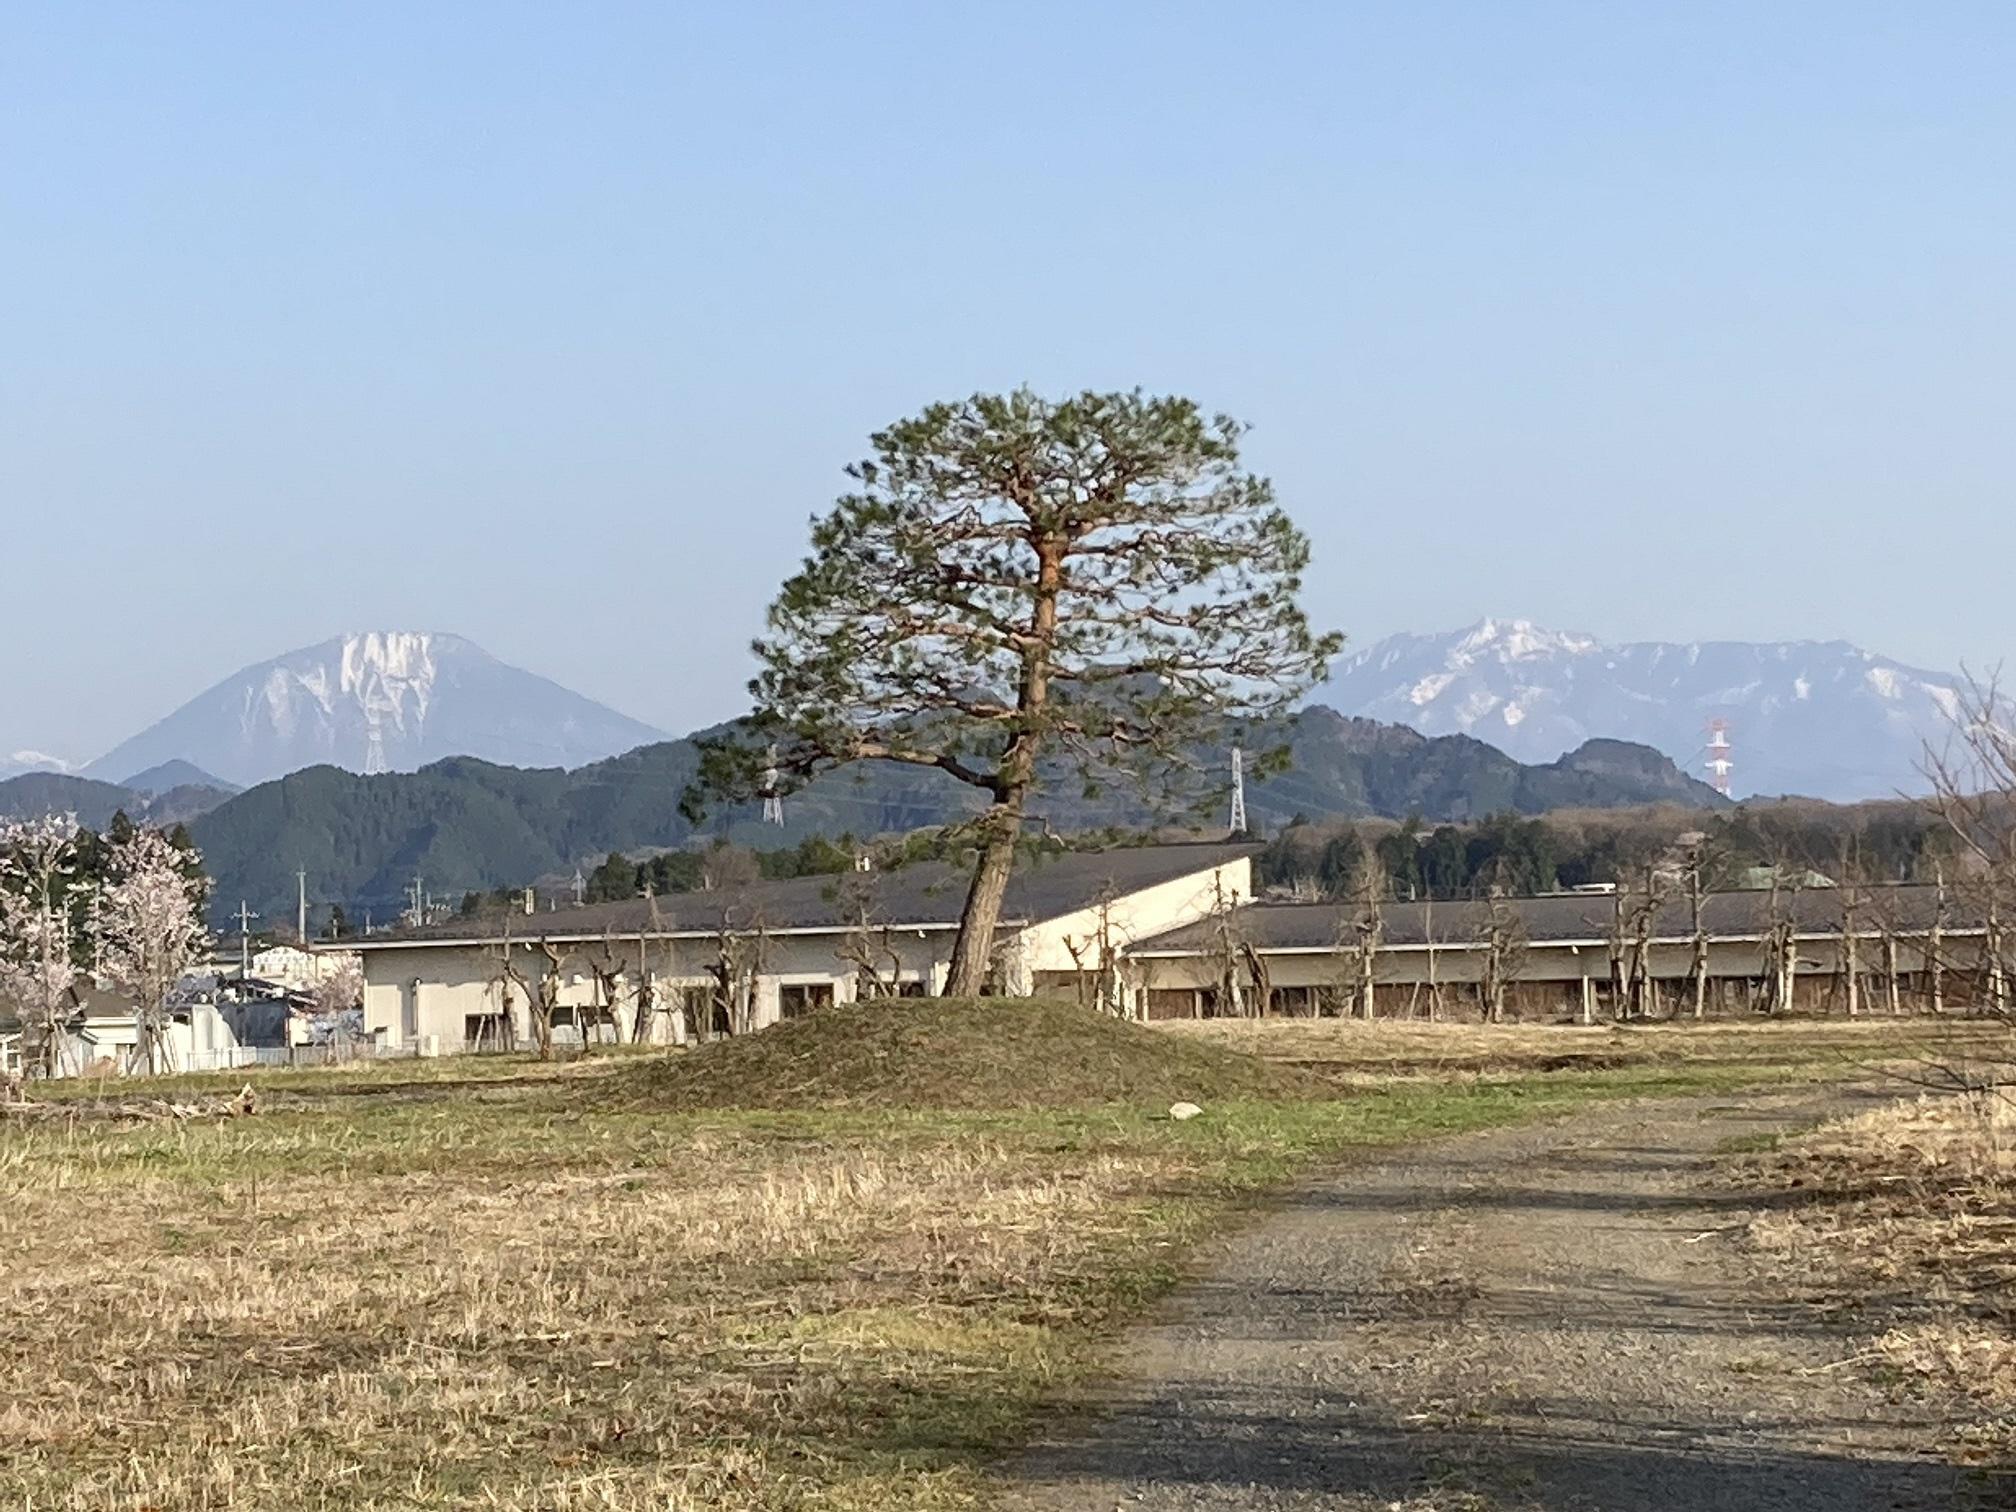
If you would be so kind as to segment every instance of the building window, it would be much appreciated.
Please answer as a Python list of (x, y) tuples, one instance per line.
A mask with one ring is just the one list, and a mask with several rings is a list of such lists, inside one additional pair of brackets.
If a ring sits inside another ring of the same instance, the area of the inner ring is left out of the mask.
[(676, 988), (674, 1001), (684, 1013), (689, 1033), (697, 1035), (720, 1035), (728, 1033), (730, 1028), (727, 1006), (720, 998), (717, 987), (711, 983), (684, 985)]
[(819, 1008), (831, 1006), (834, 1000), (834, 988), (831, 983), (786, 984), (779, 989), (780, 1018), (787, 1019), (800, 1017)]
[(480, 1051), (505, 1049), (508, 1043), (504, 1016), (500, 1014), (471, 1014), (464, 1017), (464, 1043), (467, 1048)]
[(1297, 1016), (1307, 1016), (1315, 1014), (1318, 1006), (1317, 989), (1312, 986), (1273, 987), (1269, 993), (1269, 1013)]

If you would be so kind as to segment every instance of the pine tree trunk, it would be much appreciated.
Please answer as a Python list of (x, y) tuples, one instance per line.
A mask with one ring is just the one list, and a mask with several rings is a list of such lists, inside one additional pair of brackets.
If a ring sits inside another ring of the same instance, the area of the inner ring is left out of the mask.
[(1050, 657), (1057, 626), (1057, 601), (1062, 589), (1064, 540), (1053, 533), (1035, 542), (1038, 561), (1036, 593), (1016, 704), (1024, 722), (1003, 751), (992, 788), (996, 802), (984, 821), (986, 840), (961, 918), (946, 989), (948, 996), (976, 996), (987, 982), (995, 934), (1030, 791), (1036, 779), (1037, 735), (1049, 703)]
[(995, 934), (1013, 864), (1021, 816), (1019, 802), (992, 824), (962, 912), (946, 987), (947, 997), (978, 996), (987, 984)]

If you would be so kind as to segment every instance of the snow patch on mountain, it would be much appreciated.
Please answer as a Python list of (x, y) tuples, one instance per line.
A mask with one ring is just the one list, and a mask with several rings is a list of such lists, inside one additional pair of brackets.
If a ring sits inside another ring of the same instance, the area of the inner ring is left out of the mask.
[(370, 631), (346, 635), (243, 669), (85, 768), (86, 774), (114, 782), (170, 759), (188, 761), (234, 784), (249, 786), (315, 764), (331, 764), (361, 772), (411, 770), (448, 756), (468, 755), (510, 766), (575, 767), (664, 738), (663, 733), (529, 672), (504, 664), (465, 638), (439, 633)]
[(1585, 633), (1550, 630), (1530, 620), (1491, 618), (1448, 633), (1393, 635), (1345, 658), (1312, 698), (1345, 714), (1408, 724), (1428, 734), (1471, 734), (1525, 762), (1546, 762), (1592, 738), (1609, 737), (1652, 745), (1692, 772), (1702, 772), (1706, 721), (1721, 717), (1731, 726), (1737, 793), (1797, 792), (1843, 800), (1921, 791), (1924, 747), (1943, 743), (1959, 704), (1957, 678), (1903, 664), (1843, 642), (1648, 642), (1611, 645)]
[(30, 773), (53, 773), (63, 775), (73, 774), (77, 769), (67, 760), (34, 749), (22, 749), (0, 757), (0, 780)]

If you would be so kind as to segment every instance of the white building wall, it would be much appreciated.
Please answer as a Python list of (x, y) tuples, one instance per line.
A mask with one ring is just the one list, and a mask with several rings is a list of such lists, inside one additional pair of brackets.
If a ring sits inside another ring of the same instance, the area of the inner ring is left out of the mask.
[[(374, 947), (363, 950), (365, 1030), (389, 1046), (417, 1044), (424, 1050), (447, 1052), (463, 1045), (470, 1019), (501, 1014), (506, 1000), (498, 946), (444, 943)], [(845, 931), (770, 935), (762, 942), (753, 1014), (758, 1027), (777, 1021), (782, 987), (828, 985), (838, 1002), (854, 998), (857, 967), (841, 955), (848, 941)], [(718, 959), (715, 945), (706, 939), (648, 940), (645, 952), (655, 1000), (669, 1003), (680, 988), (713, 985), (709, 967)], [(894, 952), (898, 981), (919, 981), (933, 994), (942, 987), (950, 960), (951, 931), (911, 929), (877, 936), (877, 959)], [(582, 951), (600, 952), (601, 941), (562, 944), (560, 1006), (589, 1009), (599, 1003), (598, 985)], [(547, 957), (533, 944), (520, 942), (512, 952), (520, 975), (536, 986), (548, 968)], [(634, 1003), (637, 945), (634, 939), (615, 948), (625, 967), (618, 980), (618, 1000)], [(514, 986), (508, 991), (514, 1036), (522, 1042), (531, 1036), (530, 1014), (523, 994)]]
[(1087, 908), (1032, 925), (1023, 932), (1023, 960), (1028, 972), (1075, 972), (1081, 956), (1090, 968), (1095, 967), (1102, 925), (1113, 948), (1123, 952), (1135, 942), (1197, 921), (1225, 908), (1251, 901), (1251, 859), (1240, 857), (1174, 880), (1117, 896), (1106, 905)]

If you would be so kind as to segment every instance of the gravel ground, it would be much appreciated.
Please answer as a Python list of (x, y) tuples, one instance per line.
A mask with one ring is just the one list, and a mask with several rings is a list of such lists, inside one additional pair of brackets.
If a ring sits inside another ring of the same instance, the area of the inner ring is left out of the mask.
[(1966, 1506), (1970, 1490), (1961, 1473), (1915, 1451), (1930, 1426), (1855, 1376), (1853, 1327), (1798, 1296), (1798, 1277), (1763, 1274), (1730, 1237), (1770, 1196), (1714, 1189), (1701, 1178), (1724, 1143), (1851, 1109), (1855, 1094), (1813, 1093), (1618, 1105), (1549, 1125), (1456, 1138), (1341, 1172), (1217, 1249), (1161, 1321), (1129, 1339), (1108, 1388), (1056, 1422), (1053, 1438), (1002, 1470), (1001, 1506), (1011, 1512), (1257, 1512), (1261, 1509), (1377, 1509), (1400, 1512), (1522, 1512), (1526, 1509), (1785, 1509), (1816, 1512)]

